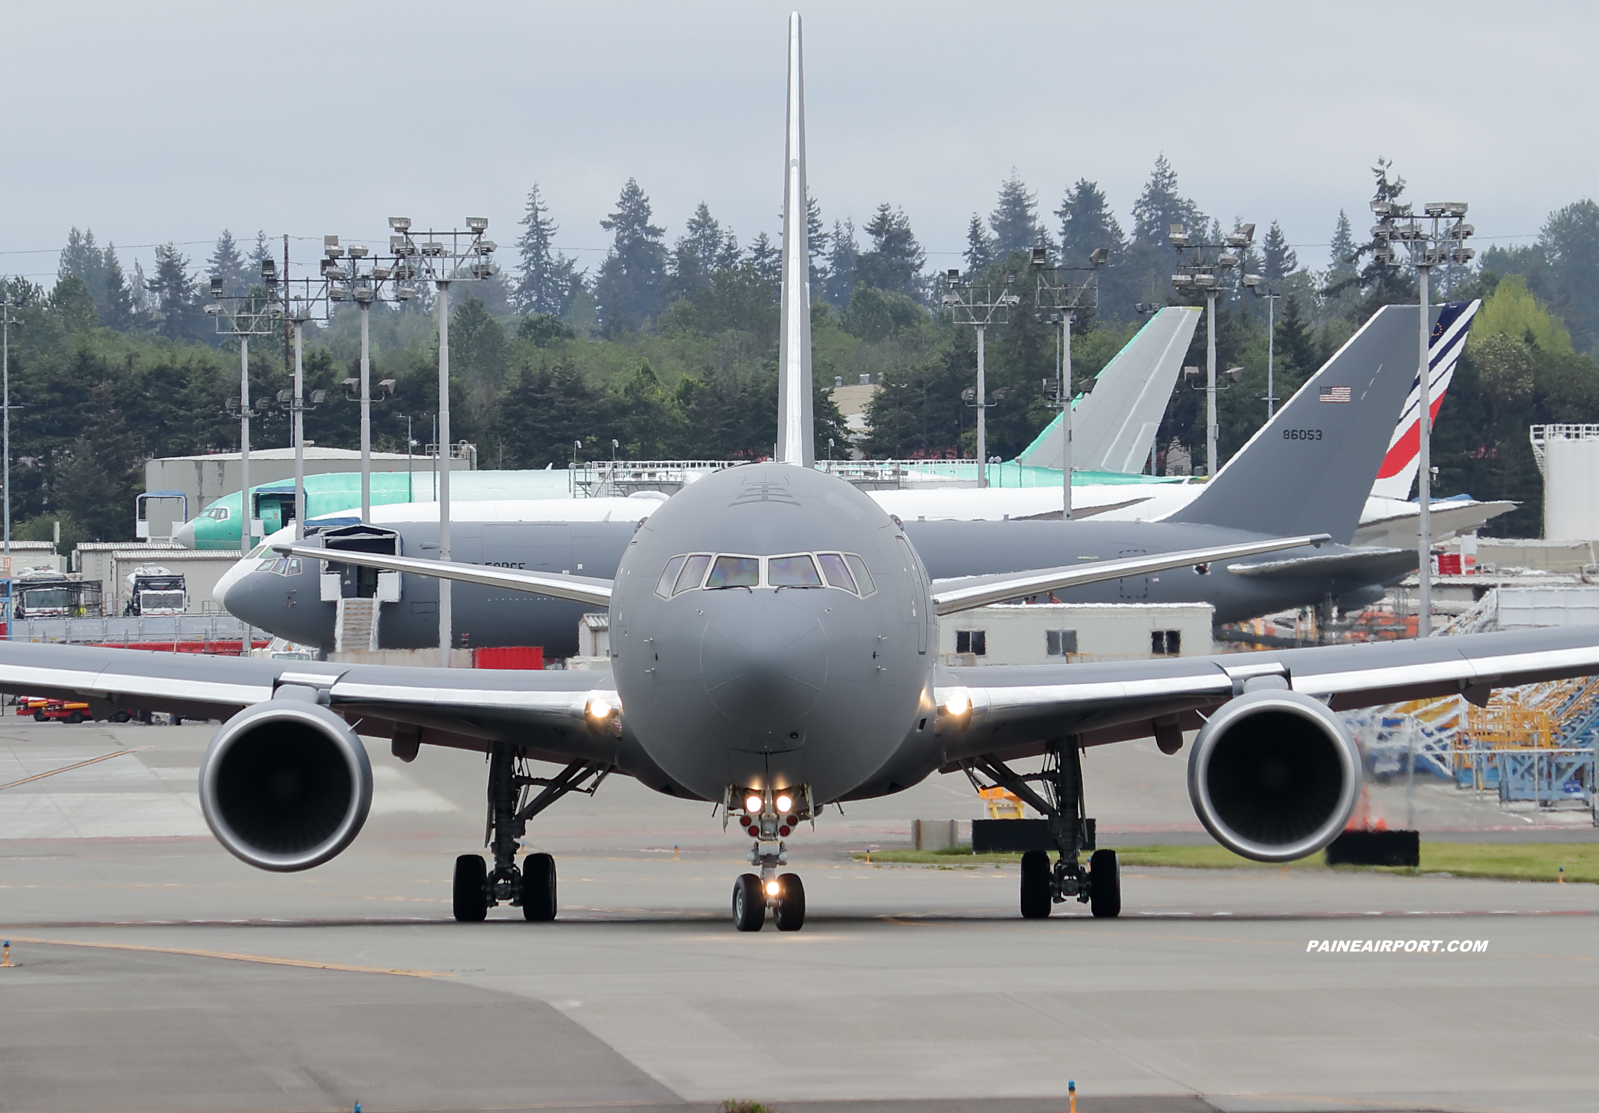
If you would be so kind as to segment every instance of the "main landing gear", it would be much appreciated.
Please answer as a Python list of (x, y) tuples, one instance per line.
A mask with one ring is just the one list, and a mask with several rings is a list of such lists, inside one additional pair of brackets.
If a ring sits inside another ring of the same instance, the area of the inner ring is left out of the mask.
[(779, 931), (797, 931), (803, 926), (806, 910), (804, 886), (799, 876), (791, 872), (777, 874), (778, 867), (787, 864), (786, 845), (780, 840), (813, 814), (808, 788), (783, 791), (742, 791), (730, 785), (724, 800), (724, 815), (736, 818), (754, 841), (747, 861), (760, 869), (760, 874), (746, 873), (736, 878), (732, 898), (732, 920), (737, 931), (761, 931), (769, 907)]
[(483, 921), (489, 908), (501, 903), (521, 906), (526, 921), (552, 921), (557, 915), (556, 866), (548, 853), (527, 853), (519, 870), (515, 858), (527, 821), (567, 794), (579, 792), (592, 795), (610, 771), (609, 765), (574, 762), (549, 779), (528, 775), (516, 747), (496, 742), (491, 750), (485, 844), (491, 848), (494, 862), (492, 872), (479, 854), (462, 855), (456, 859), (453, 880), (453, 910), (456, 921)]
[[(1094, 821), (1085, 816), (1079, 748), (1074, 737), (1051, 742), (1043, 769), (1033, 774), (1017, 774), (991, 754), (965, 762), (966, 774), (979, 789), (987, 787), (975, 775), (980, 772), (1042, 814), (1048, 823), (1048, 835), (1058, 854), (1052, 865), (1045, 849), (1028, 849), (1021, 859), (1020, 910), (1024, 919), (1048, 918), (1054, 905), (1072, 898), (1089, 905), (1093, 916), (1103, 918), (1118, 917), (1121, 907), (1119, 859), (1114, 849), (1095, 849)], [(1079, 858), (1084, 851), (1091, 852), (1086, 869)]]

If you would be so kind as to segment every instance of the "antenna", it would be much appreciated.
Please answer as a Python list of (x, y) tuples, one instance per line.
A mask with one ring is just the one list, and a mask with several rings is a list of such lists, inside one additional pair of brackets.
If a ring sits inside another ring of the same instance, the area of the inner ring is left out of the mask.
[(814, 436), (812, 402), (812, 366), (809, 289), (808, 204), (805, 169), (801, 18), (797, 11), (790, 16), (786, 126), (786, 158), (783, 220), (777, 460), (809, 468), (814, 462)]

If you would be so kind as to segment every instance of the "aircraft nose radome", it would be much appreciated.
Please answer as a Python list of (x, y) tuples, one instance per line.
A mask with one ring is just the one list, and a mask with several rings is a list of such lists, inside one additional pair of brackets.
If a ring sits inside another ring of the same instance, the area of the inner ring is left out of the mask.
[(244, 575), (226, 589), (221, 602), (227, 612), (240, 620), (254, 625), (266, 626), (266, 616), (262, 615), (258, 602), (258, 582), (260, 574), (251, 572)]
[(817, 617), (787, 601), (762, 594), (752, 597), (739, 590), (733, 605), (722, 607), (703, 633), (701, 649), (701, 670), (707, 693), (717, 708), (730, 718), (748, 724), (752, 730), (787, 729), (814, 706), (828, 677), (826, 636)]
[(197, 544), (195, 520), (191, 519), (183, 524), (174, 531), (172, 539), (177, 546), (193, 550)]

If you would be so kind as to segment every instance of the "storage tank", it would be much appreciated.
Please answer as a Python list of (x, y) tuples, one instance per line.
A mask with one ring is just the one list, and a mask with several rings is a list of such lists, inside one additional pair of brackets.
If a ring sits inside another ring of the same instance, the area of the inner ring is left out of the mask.
[(1544, 481), (1544, 538), (1550, 540), (1587, 540), (1599, 538), (1599, 425), (1545, 425), (1530, 427), (1530, 438)]

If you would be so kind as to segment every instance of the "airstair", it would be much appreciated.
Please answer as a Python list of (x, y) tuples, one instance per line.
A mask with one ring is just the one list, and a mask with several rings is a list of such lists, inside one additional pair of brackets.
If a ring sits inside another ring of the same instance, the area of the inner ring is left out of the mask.
[(347, 597), (338, 599), (335, 636), (335, 652), (378, 650), (379, 617), (378, 600), (371, 597)]

